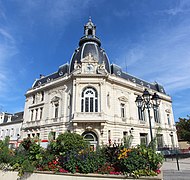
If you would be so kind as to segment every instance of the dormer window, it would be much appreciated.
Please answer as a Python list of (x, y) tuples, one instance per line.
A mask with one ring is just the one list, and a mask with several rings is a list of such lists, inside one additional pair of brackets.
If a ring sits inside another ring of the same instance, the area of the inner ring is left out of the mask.
[(89, 29), (88, 32), (88, 36), (92, 36), (92, 29)]

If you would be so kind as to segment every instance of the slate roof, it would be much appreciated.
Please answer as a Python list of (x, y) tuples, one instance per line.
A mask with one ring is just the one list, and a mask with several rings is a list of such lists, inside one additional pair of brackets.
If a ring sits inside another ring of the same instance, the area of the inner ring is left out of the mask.
[[(14, 114), (9, 113), (5, 113), (3, 121), (4, 122), (0, 124), (2, 125), (3, 124), (9, 124), (7, 123), (11, 124), (17, 122), (23, 121), (23, 117), (24, 113), (22, 110), (22, 112), (18, 112)], [(11, 121), (8, 121), (8, 117), (11, 116)]]

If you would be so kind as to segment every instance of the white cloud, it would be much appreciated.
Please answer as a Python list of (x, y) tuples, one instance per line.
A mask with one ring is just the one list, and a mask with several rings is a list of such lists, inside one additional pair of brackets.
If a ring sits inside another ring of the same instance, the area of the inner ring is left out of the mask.
[(190, 87), (190, 76), (189, 72), (190, 66), (190, 23), (185, 18), (184, 21), (179, 24), (175, 24), (173, 27), (166, 29), (161, 29), (160, 27), (156, 27), (151, 34), (147, 33), (145, 37), (139, 42), (138, 46), (133, 45), (130, 49), (128, 46), (120, 59), (125, 59), (127, 56), (127, 64), (129, 68), (129, 72), (142, 78), (149, 81), (153, 81), (155, 80), (163, 84), (165, 88), (171, 92), (175, 92)]

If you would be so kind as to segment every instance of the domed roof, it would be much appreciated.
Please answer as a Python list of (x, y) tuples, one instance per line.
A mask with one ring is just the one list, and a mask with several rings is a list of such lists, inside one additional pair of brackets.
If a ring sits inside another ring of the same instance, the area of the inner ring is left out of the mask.
[(70, 72), (72, 72), (74, 68), (74, 64), (76, 60), (78, 62), (76, 63), (81, 63), (81, 59), (82, 59), (89, 55), (89, 53), (97, 60), (99, 64), (105, 63), (105, 67), (108, 72), (110, 72), (110, 65), (109, 60), (105, 52), (100, 46), (101, 46), (101, 42), (99, 38), (95, 36), (96, 31), (96, 27), (92, 22), (90, 18), (88, 22), (84, 27), (84, 36), (80, 39), (79, 43), (79, 47), (75, 50), (71, 59), (70, 68)]

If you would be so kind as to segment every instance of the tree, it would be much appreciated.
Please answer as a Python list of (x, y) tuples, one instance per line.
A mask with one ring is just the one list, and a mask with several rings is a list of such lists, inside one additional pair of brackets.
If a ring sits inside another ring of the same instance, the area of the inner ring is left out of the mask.
[(180, 140), (184, 140), (190, 142), (190, 116), (187, 116), (187, 118), (179, 118), (179, 122), (176, 123), (177, 133), (179, 141)]

